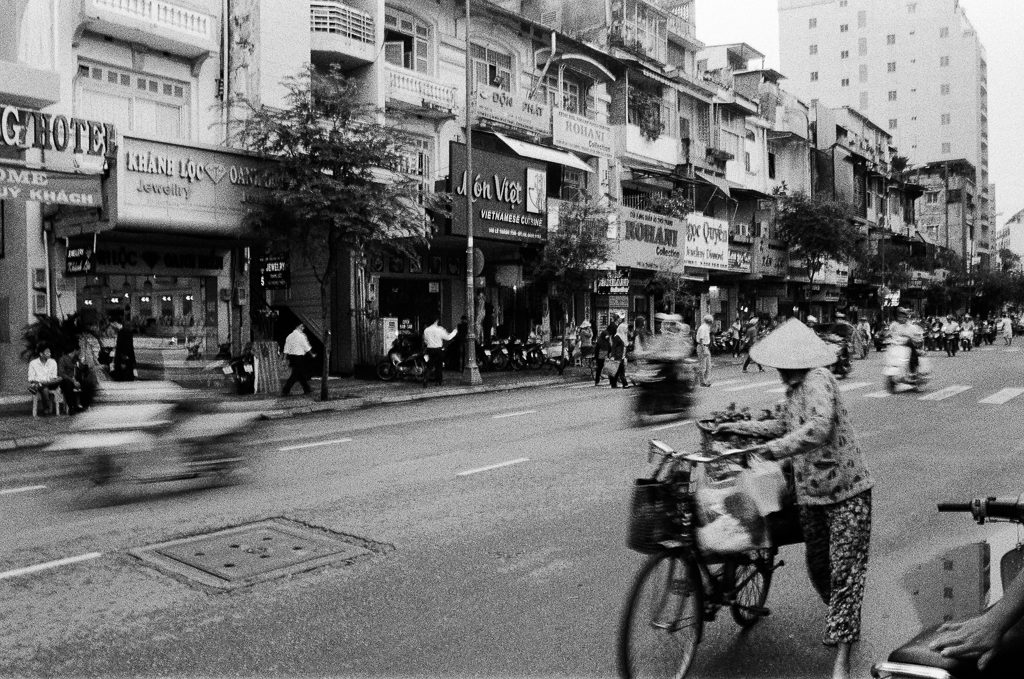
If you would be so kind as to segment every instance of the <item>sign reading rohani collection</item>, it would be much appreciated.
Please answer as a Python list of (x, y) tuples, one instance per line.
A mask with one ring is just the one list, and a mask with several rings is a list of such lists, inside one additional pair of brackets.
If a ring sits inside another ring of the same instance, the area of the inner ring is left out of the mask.
[(15, 202), (34, 201), (47, 204), (94, 208), (102, 207), (102, 185), (99, 175), (81, 175), (0, 164), (0, 199)]
[(113, 153), (115, 146), (115, 129), (112, 124), (22, 109), (8, 105), (0, 105), (0, 147), (29, 148), (98, 156), (103, 156)]
[(614, 258), (617, 264), (652, 270), (667, 268), (680, 264), (690, 267), (721, 270), (729, 270), (728, 222), (694, 213), (687, 215), (686, 220), (628, 207), (620, 207), (617, 213), (619, 224), (617, 250)]

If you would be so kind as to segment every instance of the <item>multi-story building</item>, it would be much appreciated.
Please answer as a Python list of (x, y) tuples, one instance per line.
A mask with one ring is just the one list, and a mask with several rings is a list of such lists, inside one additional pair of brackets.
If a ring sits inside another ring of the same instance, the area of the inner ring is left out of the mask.
[(1003, 227), (999, 232), (996, 241), (993, 245), (993, 251), (997, 257), (1003, 249), (1007, 249), (1019, 257), (1021, 261), (1017, 263), (1017, 270), (1024, 270), (1024, 210), (1021, 210), (1008, 219)]
[(934, 162), (913, 169), (914, 182), (922, 187), (924, 194), (918, 201), (918, 227), (926, 240), (957, 255), (964, 262), (971, 262), (976, 255), (975, 244), (977, 221), (977, 206), (979, 190), (975, 183), (976, 169), (965, 159), (957, 159), (950, 161)]
[(990, 215), (986, 52), (958, 0), (779, 0), (780, 66), (790, 76), (789, 86), (798, 96), (830, 106), (851, 106), (885, 126), (895, 144), (914, 166), (965, 158), (976, 170), (974, 182), (979, 188), (975, 247), (980, 255), (988, 251), (980, 245), (989, 242), (994, 225)]

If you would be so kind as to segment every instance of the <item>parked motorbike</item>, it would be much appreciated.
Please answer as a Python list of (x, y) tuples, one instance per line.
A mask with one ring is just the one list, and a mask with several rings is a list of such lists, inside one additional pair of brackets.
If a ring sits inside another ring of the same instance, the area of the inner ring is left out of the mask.
[(913, 391), (919, 391), (927, 383), (930, 376), (930, 365), (928, 359), (923, 356), (918, 356), (918, 363), (915, 370), (911, 370), (912, 346), (905, 344), (893, 343), (887, 348), (883, 373), (887, 390), (891, 393), (895, 393), (899, 384), (909, 385)]
[(71, 477), (95, 487), (119, 488), (129, 485), (207, 478), (221, 484), (246, 461), (246, 455), (239, 445), (239, 439), (250, 431), (261, 414), (254, 412), (221, 412), (214, 401), (205, 399), (203, 394), (184, 389), (171, 382), (123, 382), (104, 384), (93, 407), (73, 420), (70, 431), (56, 439), (46, 450), (74, 455), (76, 460)]
[(955, 356), (959, 348), (959, 332), (943, 332), (944, 340), (944, 347), (948, 355)]
[(417, 382), (422, 379), (426, 369), (426, 364), (419, 339), (415, 334), (400, 334), (393, 342), (387, 356), (376, 365), (376, 375), (383, 381), (391, 381), (397, 379), (409, 379)]
[(712, 340), (709, 346), (710, 353), (714, 355), (730, 354), (738, 350), (739, 343), (737, 339), (732, 337), (727, 331), (712, 336)]
[[(977, 658), (958, 658), (946, 657), (928, 647), (937, 635), (937, 626), (925, 630), (892, 652), (885, 661), (873, 664), (871, 675), (877, 679), (907, 679), (911, 678), (952, 679), (995, 679), (1020, 675), (1023, 660), (1019, 640), (1004, 637), (1002, 648), (983, 672), (977, 669)], [(979, 525), (989, 522), (1010, 522), (1024, 525), (1024, 495), (1010, 498), (976, 498), (966, 503), (940, 503), (937, 507), (940, 512), (969, 512)], [(1004, 590), (1017, 578), (1024, 566), (1024, 545), (1019, 544), (1004, 555), (1000, 562), (1000, 575)]]
[(960, 347), (963, 350), (969, 352), (974, 347), (974, 331), (970, 330), (961, 330), (959, 337)]

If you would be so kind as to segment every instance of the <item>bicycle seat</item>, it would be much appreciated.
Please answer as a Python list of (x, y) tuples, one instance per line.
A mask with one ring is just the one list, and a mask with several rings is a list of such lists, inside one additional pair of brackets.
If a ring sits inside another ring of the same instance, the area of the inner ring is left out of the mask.
[(938, 628), (932, 627), (923, 631), (902, 646), (891, 653), (888, 658), (888, 662), (923, 666), (943, 670), (958, 679), (981, 679), (984, 675), (977, 669), (977, 662), (975, 658), (958, 658), (946, 657), (928, 647), (929, 643), (936, 637)]

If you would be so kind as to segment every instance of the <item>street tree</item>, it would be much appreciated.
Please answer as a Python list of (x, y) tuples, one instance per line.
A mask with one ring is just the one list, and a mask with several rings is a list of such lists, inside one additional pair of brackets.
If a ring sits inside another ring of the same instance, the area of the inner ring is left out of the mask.
[[(580, 195), (576, 200), (563, 201), (559, 207), (557, 228), (549, 232), (548, 239), (540, 253), (535, 272), (537, 279), (550, 284), (561, 305), (563, 314), (563, 328), (568, 327), (569, 314), (576, 296), (589, 290), (601, 267), (609, 258), (610, 247), (607, 235), (611, 211), (606, 202)], [(563, 355), (566, 354), (566, 333), (563, 331)]]
[(788, 244), (791, 256), (802, 259), (807, 266), (809, 282), (813, 284), (814, 279), (828, 260), (844, 262), (856, 255), (859, 232), (850, 220), (850, 209), (843, 203), (810, 196), (802, 192), (778, 192), (777, 226), (779, 237)]
[(1006, 272), (1019, 270), (1021, 263), (1021, 257), (1011, 249), (1003, 247), (999, 249), (998, 256), (1001, 271)]
[[(406, 136), (397, 128), (383, 123), (379, 110), (361, 103), (358, 82), (346, 78), (336, 67), (324, 72), (309, 67), (281, 82), (287, 92), (284, 106), (277, 109), (243, 97), (234, 103), (243, 109), (243, 121), (236, 136), (241, 145), (278, 161), (262, 209), (254, 217), (255, 226), (268, 238), (284, 242), (312, 272), (319, 285), (324, 350), (320, 399), (328, 399), (327, 379), (331, 355), (331, 326), (335, 284), (344, 263), (350, 257), (358, 286), (362, 281), (363, 264), (370, 251), (385, 250), (412, 257), (416, 246), (425, 242), (428, 228), (420, 203), (416, 183), (397, 172), (402, 166)], [(363, 309), (356, 309), (356, 336), (369, 333)]]
[[(693, 294), (692, 285), (684, 275), (685, 268), (683, 258), (660, 257), (655, 263), (657, 267), (647, 287), (649, 294), (661, 299), (664, 310), (670, 313), (676, 313), (677, 307), (692, 308), (696, 305), (696, 295)], [(687, 193), (679, 188), (667, 193), (653, 194), (647, 197), (645, 206), (649, 211), (682, 220), (695, 210), (694, 204)]]

